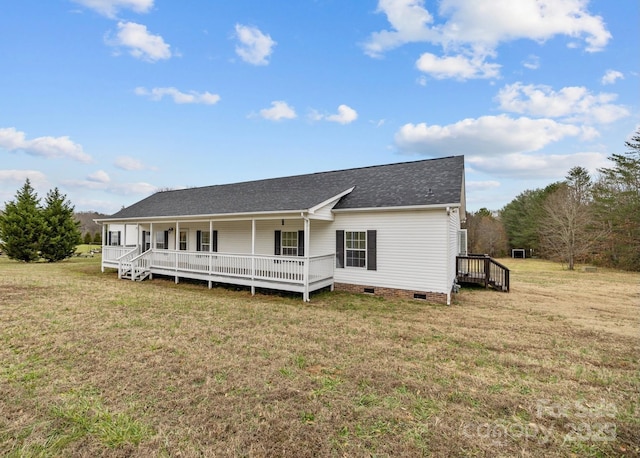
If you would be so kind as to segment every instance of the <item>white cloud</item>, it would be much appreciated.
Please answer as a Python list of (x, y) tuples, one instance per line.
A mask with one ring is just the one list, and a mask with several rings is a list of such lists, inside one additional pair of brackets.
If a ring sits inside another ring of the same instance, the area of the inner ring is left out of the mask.
[(28, 178), (34, 187), (43, 186), (47, 181), (46, 176), (42, 172), (34, 170), (0, 170), (0, 182), (5, 184), (10, 182), (22, 185)]
[(128, 48), (131, 55), (139, 59), (150, 62), (172, 58), (172, 53), (169, 46), (160, 35), (154, 35), (149, 33), (145, 25), (129, 22), (118, 22), (118, 31), (114, 40), (107, 36), (105, 40), (108, 45), (118, 47), (120, 46)]
[(272, 53), (274, 47), (277, 43), (267, 34), (262, 33), (258, 28), (236, 24), (235, 28), (236, 36), (240, 43), (235, 48), (237, 55), (241, 57), (243, 61), (255, 65), (266, 65), (269, 63), (268, 58)]
[(499, 181), (491, 180), (484, 181), (468, 181), (464, 184), (467, 191), (473, 190), (474, 191), (493, 189), (500, 187), (501, 185)]
[(338, 112), (339, 113), (327, 116), (326, 119), (331, 122), (336, 122), (342, 124), (348, 124), (356, 120), (358, 117), (357, 111), (350, 107), (344, 104), (340, 104), (338, 108)]
[(485, 0), (442, 0), (440, 7), (440, 14), (449, 18), (442, 31), (444, 42), (463, 43), (494, 49), (501, 42), (525, 39), (543, 42), (557, 35), (564, 35), (574, 38), (582, 38), (586, 43), (586, 50), (590, 52), (602, 50), (611, 38), (601, 17), (592, 15), (587, 10), (588, 2), (584, 0), (529, 0), (507, 1)]
[(523, 66), (528, 69), (533, 70), (537, 70), (540, 66), (540, 60), (538, 56), (534, 55), (529, 55), (525, 61), (523, 62)]
[(110, 183), (106, 190), (111, 193), (121, 195), (149, 195), (154, 193), (159, 189), (155, 186), (145, 182), (138, 182), (134, 183)]
[(87, 180), (99, 183), (109, 183), (111, 180), (109, 176), (106, 172), (102, 170), (99, 170), (91, 174), (87, 177)]
[(151, 170), (156, 170), (156, 168), (152, 166), (147, 166), (139, 160), (128, 156), (119, 156), (115, 159), (114, 166), (122, 170), (130, 171)]
[(401, 152), (423, 154), (433, 156), (441, 156), (472, 153), (477, 155), (498, 156), (512, 153), (538, 151), (551, 143), (559, 141), (567, 137), (575, 137), (592, 138), (598, 134), (594, 129), (582, 128), (573, 125), (558, 123), (549, 119), (533, 119), (525, 117), (514, 119), (506, 115), (486, 116), (475, 119), (466, 119), (450, 125), (429, 125), (425, 123), (415, 124), (405, 124), (395, 135), (395, 143)]
[(481, 0), (441, 0), (438, 12), (441, 21), (437, 23), (431, 12), (425, 8), (425, 0), (379, 0), (377, 11), (385, 14), (392, 28), (372, 33), (364, 47), (365, 54), (374, 57), (380, 57), (387, 51), (408, 43), (425, 42), (442, 47), (446, 54), (458, 54), (458, 57), (436, 57), (432, 54), (423, 55), (421, 66), (428, 69), (454, 66), (453, 70), (441, 72), (442, 78), (451, 73), (457, 78), (474, 68), (473, 75), (497, 76), (498, 66), (484, 62), (489, 57), (495, 57), (498, 46), (502, 43), (522, 39), (534, 40), (541, 43), (558, 35), (584, 40), (586, 50), (590, 52), (602, 50), (612, 38), (601, 17), (588, 13), (586, 0), (525, 0), (511, 1)]
[(607, 159), (606, 154), (594, 152), (582, 152), (571, 154), (560, 155), (550, 154), (530, 154), (514, 153), (505, 155), (498, 161), (493, 158), (473, 155), (465, 157), (465, 161), (471, 169), (497, 176), (516, 178), (563, 178), (572, 167), (581, 166), (591, 171), (595, 171), (599, 168), (607, 165)]
[(51, 158), (69, 158), (86, 163), (91, 162), (92, 158), (84, 152), (82, 146), (70, 140), (69, 136), (53, 137), (49, 136), (39, 137), (28, 140), (25, 133), (12, 128), (0, 128), (0, 148), (5, 149), (11, 152), (16, 151), (23, 151), (30, 155)]
[(618, 95), (609, 93), (591, 94), (586, 87), (566, 87), (556, 92), (551, 87), (543, 85), (524, 85), (520, 82), (505, 86), (500, 90), (497, 96), (501, 109), (516, 113), (546, 117), (563, 118), (574, 121), (592, 122), (606, 124), (630, 115), (629, 111), (623, 106), (610, 103), (616, 99)]
[(462, 55), (439, 57), (430, 53), (423, 53), (416, 63), (416, 67), (421, 71), (430, 75), (437, 79), (455, 78), (461, 80), (481, 78), (495, 78), (499, 76), (500, 65), (485, 62), (482, 58), (469, 58)]
[(274, 121), (278, 121), (282, 119), (295, 119), (297, 115), (293, 107), (289, 106), (285, 101), (274, 101), (271, 103), (272, 107), (271, 108), (265, 109), (260, 110), (260, 116), (266, 119)]
[(153, 6), (155, 0), (71, 0), (86, 7), (92, 9), (100, 14), (110, 18), (115, 18), (119, 10), (128, 9), (138, 13), (147, 13)]
[(338, 112), (335, 114), (325, 115), (327, 114), (322, 114), (316, 110), (311, 110), (308, 116), (310, 120), (316, 121), (325, 120), (331, 122), (336, 122), (344, 125), (350, 123), (354, 121), (358, 118), (358, 114), (356, 110), (344, 104), (340, 104), (338, 108)]
[(607, 70), (605, 74), (602, 78), (601, 83), (604, 85), (613, 84), (619, 79), (624, 79), (624, 75), (620, 72), (615, 70)]
[(136, 95), (145, 96), (154, 101), (159, 101), (165, 96), (171, 97), (176, 104), (201, 104), (212, 105), (217, 103), (220, 99), (219, 95), (208, 92), (199, 93), (195, 91), (183, 92), (173, 87), (164, 87), (148, 89), (141, 87), (137, 87), (134, 91)]
[(370, 40), (364, 45), (365, 53), (372, 57), (379, 57), (386, 51), (410, 42), (438, 41), (438, 33), (433, 29), (429, 28), (429, 24), (433, 23), (433, 16), (425, 9), (423, 0), (379, 0), (377, 12), (385, 14), (392, 27), (392, 31), (386, 30), (372, 33)]
[(71, 188), (98, 190), (117, 195), (148, 195), (157, 191), (157, 187), (148, 183), (143, 182), (129, 183), (122, 183), (112, 182), (106, 173), (102, 174), (98, 172), (90, 175), (84, 180), (67, 180), (63, 181), (64, 185)]

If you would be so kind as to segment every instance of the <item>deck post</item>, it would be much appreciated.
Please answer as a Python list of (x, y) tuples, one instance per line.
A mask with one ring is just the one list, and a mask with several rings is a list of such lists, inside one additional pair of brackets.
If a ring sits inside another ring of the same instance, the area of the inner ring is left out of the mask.
[(484, 284), (485, 288), (488, 288), (489, 284), (490, 274), (490, 259), (491, 258), (486, 255), (485, 254), (484, 263)]
[(178, 264), (179, 239), (179, 223), (180, 222), (176, 221), (175, 226), (175, 232), (174, 247), (176, 259), (175, 262), (176, 273), (175, 280), (175, 284), (179, 284), (179, 278), (177, 274), (179, 265)]
[(304, 284), (303, 301), (309, 302), (309, 288), (310, 256), (309, 250), (310, 232), (310, 222), (309, 218), (303, 216), (304, 222), (304, 253), (305, 257), (304, 261), (303, 270)]
[(252, 229), (251, 252), (252, 256), (251, 261), (251, 292), (252, 296), (255, 295), (255, 245), (256, 225), (256, 221), (253, 217), (251, 221), (252, 223)]
[(104, 256), (105, 248), (107, 240), (106, 229), (108, 225), (108, 223), (103, 223), (102, 226), (101, 230), (102, 234), (102, 241), (101, 239), (102, 245), (102, 253), (103, 253), (102, 257), (103, 261), (101, 261), (101, 271), (103, 274), (105, 270), (104, 265)]
[[(208, 272), (210, 276), (212, 274), (212, 270), (213, 256), (211, 253), (213, 252), (213, 221), (209, 219), (209, 265), (208, 267), (209, 269)], [(208, 282), (208, 288), (211, 289), (212, 287), (212, 282), (210, 279)]]

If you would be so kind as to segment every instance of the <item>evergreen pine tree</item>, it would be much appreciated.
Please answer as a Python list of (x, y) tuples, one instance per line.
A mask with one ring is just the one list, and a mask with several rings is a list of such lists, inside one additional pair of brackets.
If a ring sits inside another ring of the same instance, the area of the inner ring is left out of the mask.
[(2, 250), (6, 253), (9, 258), (26, 262), (36, 261), (39, 257), (40, 241), (43, 234), (43, 222), (39, 199), (28, 178), (21, 189), (16, 193), (15, 200), (6, 203), (4, 211), (0, 216), (0, 237)]
[(629, 150), (623, 154), (614, 154), (608, 158), (614, 166), (599, 169), (601, 176), (594, 188), (594, 196), (596, 212), (600, 220), (610, 227), (610, 236), (602, 251), (606, 258), (613, 266), (628, 270), (640, 271), (640, 128), (625, 145)]
[(66, 201), (66, 195), (61, 194), (57, 188), (55, 188), (47, 194), (45, 201), (46, 204), (43, 210), (44, 230), (43, 236), (41, 242), (41, 256), (49, 262), (56, 262), (71, 257), (74, 253), (77, 245), (81, 243), (82, 239), (79, 227), (81, 223), (74, 218), (74, 208), (70, 202)]

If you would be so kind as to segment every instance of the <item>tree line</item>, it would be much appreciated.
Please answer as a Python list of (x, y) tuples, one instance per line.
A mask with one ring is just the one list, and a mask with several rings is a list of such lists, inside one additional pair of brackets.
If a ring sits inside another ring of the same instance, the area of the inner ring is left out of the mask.
[(577, 262), (586, 262), (628, 270), (640, 271), (640, 129), (625, 144), (628, 150), (621, 154), (613, 154), (609, 158), (613, 166), (598, 169), (598, 174), (593, 178), (584, 167), (572, 167), (563, 181), (553, 183), (542, 189), (526, 190), (499, 211), (493, 212), (484, 208), (474, 213), (467, 213), (468, 246), (471, 253), (485, 253), (496, 257), (508, 255), (511, 249), (524, 249), (527, 254), (564, 262), (572, 270)]
[(17, 191), (14, 201), (7, 202), (3, 211), (0, 215), (0, 250), (12, 259), (28, 262), (35, 261), (42, 258), (50, 262), (55, 262), (71, 257), (75, 252), (76, 247), (82, 240), (78, 222), (74, 217), (74, 208), (64, 195), (56, 188), (48, 192), (42, 205), (28, 178), (22, 188)]

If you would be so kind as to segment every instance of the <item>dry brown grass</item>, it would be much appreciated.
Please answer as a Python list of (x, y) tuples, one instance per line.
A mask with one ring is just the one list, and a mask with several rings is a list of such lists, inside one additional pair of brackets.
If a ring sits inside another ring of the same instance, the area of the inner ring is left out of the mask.
[(640, 275), (604, 270), (593, 273), (564, 271), (557, 264), (528, 260), (504, 260), (512, 269), (512, 292), (508, 294), (465, 288), (452, 307), (436, 306), (414, 301), (390, 301), (364, 296), (335, 293), (314, 295), (307, 305), (298, 298), (263, 295), (251, 297), (249, 293), (157, 279), (141, 283), (117, 280), (115, 273), (99, 273), (99, 259), (77, 259), (58, 264), (20, 264), (0, 257), (0, 454), (12, 456), (607, 456), (640, 456), (639, 349)]

